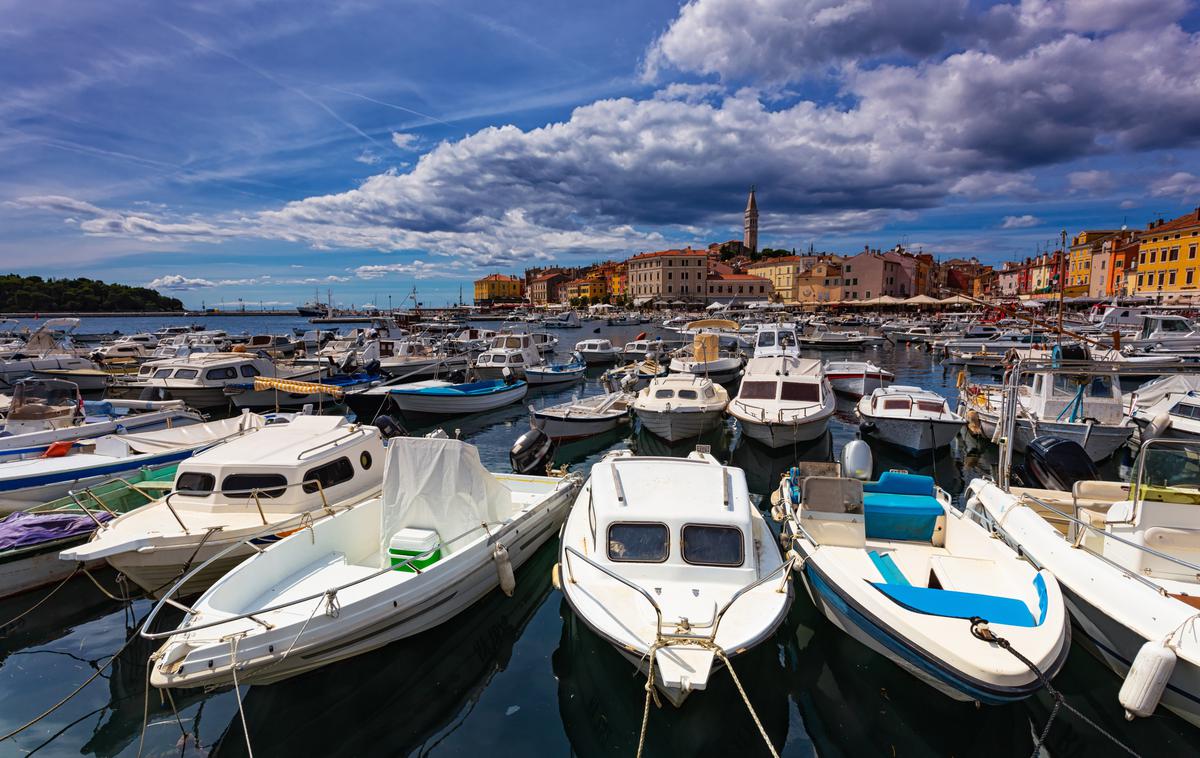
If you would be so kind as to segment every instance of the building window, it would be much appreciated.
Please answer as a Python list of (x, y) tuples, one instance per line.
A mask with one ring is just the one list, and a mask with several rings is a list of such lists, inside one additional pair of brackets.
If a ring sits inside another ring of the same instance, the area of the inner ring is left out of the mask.
[(1194, 244), (1189, 246), (1189, 256), (1188, 254), (1189, 259), (1195, 259), (1197, 252), (1197, 245)]
[(1174, 271), (1169, 272), (1168, 284), (1173, 285), (1176, 283), (1176, 272)]
[(1175, 247), (1170, 249), (1170, 256), (1169, 261), (1177, 261), (1179, 257), (1179, 247)]
[(1157, 254), (1157, 250), (1151, 250), (1150, 254), (1149, 263), (1156, 263)]
[(1185, 283), (1189, 285), (1193, 284), (1194, 278), (1194, 269), (1188, 269), (1186, 273)]
[(1144, 285), (1144, 275), (1139, 273), (1137, 283), (1138, 281), (1138, 286), (1140, 287)]
[(1163, 286), (1165, 277), (1165, 272), (1159, 272), (1158, 277), (1158, 285), (1159, 287)]

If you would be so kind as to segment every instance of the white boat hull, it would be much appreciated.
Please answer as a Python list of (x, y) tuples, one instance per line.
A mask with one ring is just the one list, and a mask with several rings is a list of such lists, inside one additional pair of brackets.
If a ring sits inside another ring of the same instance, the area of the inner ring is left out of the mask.
[(651, 411), (638, 409), (636, 413), (644, 428), (670, 442), (696, 437), (717, 428), (721, 425), (721, 413), (719, 409), (699, 412), (683, 410), (661, 411)]
[(50, 444), (57, 441), (86, 439), (113, 433), (131, 433), (153, 431), (198, 423), (204, 420), (197, 414), (183, 409), (175, 410), (151, 411), (108, 420), (35, 432), (0, 437), (0, 457), (8, 450), (16, 448), (36, 447)]
[(812, 418), (806, 419), (799, 423), (767, 422), (753, 420), (739, 414), (735, 416), (744, 435), (773, 448), (783, 447), (800, 442), (807, 442), (817, 439), (826, 433), (831, 413)]
[(888, 386), (891, 382), (891, 377), (882, 373), (847, 373), (827, 372), (826, 376), (835, 392), (855, 397), (860, 397), (871, 394), (875, 390)]
[[(87, 537), (78, 537), (71, 539), (40, 545), (37, 551), (27, 555), (0, 563), (0, 598), (18, 594), (65, 580), (75, 569), (77, 565), (60, 560), (58, 554), (60, 549), (84, 541)], [(94, 560), (85, 563), (85, 568), (92, 570), (103, 566), (104, 560)]]
[(546, 385), (566, 383), (575, 381), (584, 375), (585, 368), (580, 368), (576, 370), (552, 372), (536, 371), (525, 371), (525, 381), (532, 386)]
[(708, 378), (715, 383), (724, 384), (731, 382), (738, 377), (742, 369), (742, 360), (731, 358), (726, 358), (704, 363), (699, 363), (688, 361), (672, 360), (670, 364), (670, 372)]
[(897, 419), (864, 414), (860, 413), (863, 423), (862, 427), (864, 432), (873, 435), (880, 440), (896, 447), (901, 448), (912, 454), (917, 454), (947, 447), (957, 436), (965, 422), (914, 420)]
[(404, 393), (390, 393), (393, 403), (401, 410), (408, 413), (421, 413), (439, 415), (456, 415), (488, 411), (521, 401), (527, 394), (528, 388), (527, 384), (519, 384), (491, 394), (474, 396), (470, 395), (423, 395)]
[[(1050, 435), (1071, 440), (1081, 445), (1094, 462), (1100, 462), (1110, 457), (1128, 441), (1136, 427), (1132, 425), (1089, 425), (1078, 423), (1038, 422), (1036, 428), (1027, 418), (1017, 418), (1014, 449), (1022, 454), (1034, 437)], [(994, 440), (998, 420), (998, 416), (976, 409), (984, 436)], [(965, 415), (972, 409), (963, 407), (960, 415)]]
[(579, 439), (593, 436), (610, 431), (627, 422), (629, 418), (628, 413), (610, 414), (597, 418), (575, 417), (566, 417), (535, 412), (534, 417), (538, 420), (538, 425), (546, 435), (553, 439), (564, 440)]

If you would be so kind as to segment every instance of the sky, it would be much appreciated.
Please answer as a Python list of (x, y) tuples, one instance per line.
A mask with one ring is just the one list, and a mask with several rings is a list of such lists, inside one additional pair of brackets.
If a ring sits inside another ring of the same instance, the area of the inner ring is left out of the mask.
[(494, 3), (485, 0), (290, 2), (239, 0), (80, 3), (64, 0), (0, 0), (0, 269), (45, 276), (85, 276), (153, 287), (190, 305), (289, 307), (331, 292), (335, 304), (402, 305), (415, 297), (428, 307), (471, 298), (474, 278), (538, 265), (579, 265), (654, 250), (740, 238), (747, 189), (757, 186), (761, 246), (847, 253), (902, 244), (942, 257), (974, 256), (989, 264), (1036, 254), (1066, 229), (1138, 227), (1200, 207), (1200, 8), (1190, 0), (723, 0)]

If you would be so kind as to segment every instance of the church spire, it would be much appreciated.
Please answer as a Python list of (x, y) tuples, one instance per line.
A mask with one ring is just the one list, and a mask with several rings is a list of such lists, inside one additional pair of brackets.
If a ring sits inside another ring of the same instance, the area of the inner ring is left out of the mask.
[(758, 218), (759, 214), (756, 201), (755, 188), (752, 184), (750, 190), (747, 205), (744, 214), (744, 227), (743, 246), (744, 250), (752, 254), (757, 252), (758, 236)]

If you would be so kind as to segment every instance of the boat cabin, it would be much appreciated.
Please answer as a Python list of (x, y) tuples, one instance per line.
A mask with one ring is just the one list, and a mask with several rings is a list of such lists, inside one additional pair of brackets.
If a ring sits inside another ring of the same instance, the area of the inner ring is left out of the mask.
[(754, 357), (799, 356), (799, 345), (795, 328), (776, 325), (759, 326), (755, 339)]
[(51, 427), (70, 426), (83, 417), (83, 403), (76, 383), (63, 380), (30, 378), (15, 382), (3, 434), (13, 434), (44, 429)]
[(476, 365), (482, 367), (501, 367), (514, 366), (522, 368), (527, 365), (538, 365), (541, 360), (537, 349), (534, 344), (532, 336), (528, 334), (502, 334), (493, 337), (487, 350), (477, 358)]
[(1079, 375), (1047, 372), (1034, 374), (1026, 380), (1028, 393), (1022, 391), (1022, 404), (1027, 406), (1038, 419), (1044, 421), (1059, 421), (1083, 423), (1090, 420), (1100, 424), (1112, 425), (1121, 423), (1124, 416), (1123, 400), (1117, 374), (1105, 374)]
[(1177, 338), (1195, 336), (1200, 342), (1200, 335), (1196, 335), (1196, 325), (1189, 319), (1176, 315), (1151, 314), (1153, 315), (1143, 315), (1141, 329), (1137, 338), (1144, 340), (1153, 340), (1165, 338)]

